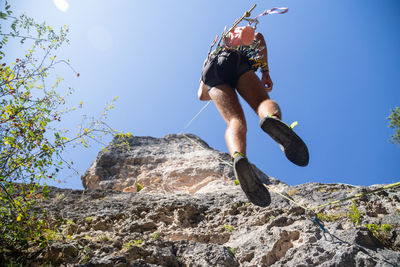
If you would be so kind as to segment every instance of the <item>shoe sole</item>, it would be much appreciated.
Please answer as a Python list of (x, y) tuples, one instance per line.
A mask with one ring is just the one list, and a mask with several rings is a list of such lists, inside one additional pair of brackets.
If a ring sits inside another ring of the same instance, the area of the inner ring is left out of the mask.
[(255, 205), (262, 207), (268, 206), (271, 202), (271, 198), (269, 192), (264, 185), (259, 179), (255, 173), (247, 159), (243, 157), (236, 161), (235, 160), (234, 169), (235, 175), (238, 180), (241, 187), (244, 192), (249, 200)]
[(263, 130), (276, 142), (277, 142), (281, 149), (284, 153), (287, 158), (293, 163), (299, 166), (303, 167), (308, 165), (309, 161), (309, 152), (307, 147), (300, 137), (287, 125), (280, 120), (272, 117), (265, 117), (260, 121), (260, 125)]

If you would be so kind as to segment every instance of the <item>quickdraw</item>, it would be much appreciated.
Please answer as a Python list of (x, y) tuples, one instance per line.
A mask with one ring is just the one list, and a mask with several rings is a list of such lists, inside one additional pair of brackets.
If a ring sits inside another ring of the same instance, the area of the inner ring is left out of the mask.
[(274, 8), (267, 10), (266, 10), (258, 15), (253, 19), (249, 19), (245, 18), (242, 19), (248, 21), (248, 24), (249, 26), (254, 23), (255, 24), (254, 26), (256, 29), (256, 25), (259, 23), (258, 18), (269, 14), (283, 14), (288, 12), (288, 8), (287, 7), (283, 7), (277, 8), (279, 7), (274, 7)]

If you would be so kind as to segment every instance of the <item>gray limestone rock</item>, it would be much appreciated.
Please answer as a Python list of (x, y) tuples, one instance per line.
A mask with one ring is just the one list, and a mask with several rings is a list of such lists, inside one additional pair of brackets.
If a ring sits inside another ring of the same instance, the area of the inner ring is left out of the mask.
[[(229, 192), (197, 194), (152, 194), (103, 190), (71, 190), (52, 188), (45, 206), (50, 216), (61, 217), (69, 221), (60, 227), (65, 234), (72, 236), (63, 243), (55, 243), (43, 254), (40, 263), (50, 259), (55, 263), (65, 266), (263, 266), (398, 266), (400, 259), (398, 236), (399, 211), (400, 203), (389, 196), (396, 194), (395, 189), (388, 190), (389, 195), (371, 195), (355, 201), (362, 218), (360, 226), (352, 223), (347, 215), (350, 211), (351, 202), (346, 202), (339, 205), (327, 207), (318, 211), (321, 221), (328, 232), (324, 233), (307, 211), (276, 195), (270, 207), (260, 208), (249, 203), (238, 186), (231, 185)], [(314, 196), (315, 202), (308, 202), (302, 191), (317, 195), (324, 191), (335, 191), (343, 185), (306, 184), (288, 188), (285, 193), (308, 207), (324, 203), (324, 197)], [(379, 224), (386, 221), (396, 221), (386, 239), (381, 239), (384, 235), (376, 237), (367, 228), (362, 226), (365, 222)], [(386, 211), (378, 217), (371, 217), (365, 209), (369, 203), (381, 203)], [(351, 188), (357, 192), (357, 187), (345, 186), (345, 193)]]
[[(231, 181), (233, 174), (231, 168), (214, 160), (214, 155), (230, 160), (226, 154), (213, 150), (197, 137), (193, 136), (205, 149), (196, 148), (184, 136), (170, 135), (164, 138), (138, 137), (128, 139), (131, 151), (113, 148), (105, 152), (100, 152), (95, 162), (82, 178), (86, 190), (76, 190), (51, 188), (49, 197), (43, 205), (49, 216), (66, 219), (60, 230), (65, 236), (69, 235), (64, 242), (56, 242), (32, 261), (32, 266), (45, 265), (50, 262), (60, 266), (265, 266), (399, 266), (400, 260), (400, 204), (399, 195), (395, 188), (350, 201), (315, 209), (316, 214), (302, 208), (277, 193), (282, 194), (308, 209), (325, 203), (377, 188), (381, 185), (367, 187), (337, 184), (308, 183), (292, 187), (260, 173), (264, 179), (268, 179), (271, 188), (272, 204), (264, 209), (250, 204), (241, 189)], [(391, 230), (374, 232), (368, 231), (367, 224), (380, 226), (387, 223)], [(138, 180), (145, 188), (139, 192), (129, 192)], [(325, 231), (315, 223), (315, 215), (319, 217)]]

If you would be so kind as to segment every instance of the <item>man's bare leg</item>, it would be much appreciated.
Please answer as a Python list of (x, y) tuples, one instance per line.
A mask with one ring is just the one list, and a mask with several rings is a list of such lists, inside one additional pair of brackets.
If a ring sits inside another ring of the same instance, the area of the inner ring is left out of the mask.
[[(270, 99), (265, 87), (253, 71), (248, 71), (239, 78), (238, 86), (237, 90), (241, 95), (256, 112), (261, 119), (270, 116), (275, 116), (279, 119), (281, 119), (281, 113), (279, 107), (276, 102)], [(261, 128), (275, 140), (281, 147), (288, 159), (295, 164), (301, 166), (307, 166), (309, 161), (309, 154), (307, 146), (303, 142), (288, 126), (278, 122), (274, 124), (276, 128), (274, 129), (266, 126), (261, 120)]]
[(238, 81), (237, 89), (239, 93), (246, 101), (258, 115), (260, 119), (269, 116), (275, 116), (281, 120), (281, 113), (280, 109), (278, 105), (275, 101), (271, 100), (266, 89), (263, 85), (258, 77), (254, 72), (251, 70), (241, 75)]
[(226, 84), (222, 84), (212, 88), (209, 92), (210, 97), (215, 104), (218, 110), (227, 124), (227, 128), (225, 133), (225, 137), (228, 148), (232, 157), (234, 152), (238, 152), (246, 154), (246, 133), (247, 131), (245, 118), (242, 107), (239, 102), (238, 97), (234, 89), (230, 86)]

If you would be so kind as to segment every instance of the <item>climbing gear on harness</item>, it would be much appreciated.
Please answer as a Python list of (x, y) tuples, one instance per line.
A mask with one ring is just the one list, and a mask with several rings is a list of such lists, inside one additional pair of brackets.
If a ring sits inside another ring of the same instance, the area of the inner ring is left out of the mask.
[(269, 14), (283, 14), (288, 12), (288, 8), (287, 7), (283, 7), (277, 8), (279, 7), (274, 7), (274, 8), (267, 10), (266, 10), (258, 15), (253, 19), (249, 19), (245, 18), (242, 19), (248, 21), (248, 24), (249, 26), (254, 23), (255, 24), (254, 26), (256, 29), (256, 25), (259, 23), (258, 18)]
[(255, 205), (262, 207), (268, 206), (271, 202), (271, 198), (269, 193), (267, 189), (262, 185), (264, 185), (259, 178), (253, 169), (253, 168), (246, 157), (239, 154), (234, 158), (234, 173), (242, 189), (249, 200)]
[(260, 120), (260, 126), (279, 146), (284, 153), (287, 158), (293, 163), (299, 166), (303, 167), (308, 165), (309, 159), (309, 153), (307, 147), (300, 137), (293, 131), (291, 127), (287, 125), (280, 120), (271, 116), (267, 116)]
[(264, 62), (260, 59), (249, 58), (249, 61), (252, 66), (252, 68), (255, 72), (258, 68), (261, 68), (261, 72), (265, 72), (269, 71), (269, 70), (268, 66), (266, 62)]

